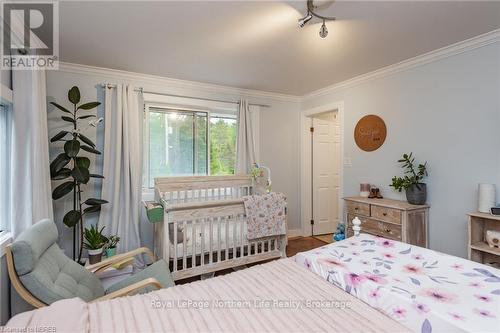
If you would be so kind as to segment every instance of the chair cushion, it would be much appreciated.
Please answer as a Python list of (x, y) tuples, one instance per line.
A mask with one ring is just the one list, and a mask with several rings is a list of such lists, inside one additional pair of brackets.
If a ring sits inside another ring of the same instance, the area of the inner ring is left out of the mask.
[(58, 233), (56, 225), (50, 219), (44, 219), (27, 229), (18, 236), (11, 246), (14, 260), (14, 264), (17, 274), (21, 276), (30, 272), (34, 269), (35, 264), (43, 253), (53, 244), (57, 241)]
[(55, 242), (40, 257), (32, 271), (19, 277), (24, 286), (36, 297), (45, 303), (50, 304), (58, 300), (70, 298), (78, 297), (87, 302), (104, 295), (104, 290), (100, 281), (96, 276), (83, 267), (66, 256)]
[[(159, 260), (137, 273), (117, 283), (112, 285), (106, 290), (106, 294), (108, 294), (128, 286), (132, 284), (148, 278), (154, 278), (159, 281), (163, 288), (171, 287), (175, 285), (169, 270), (167, 262), (164, 260)], [(153, 287), (149, 286), (140, 290), (139, 293), (146, 293), (157, 289)]]

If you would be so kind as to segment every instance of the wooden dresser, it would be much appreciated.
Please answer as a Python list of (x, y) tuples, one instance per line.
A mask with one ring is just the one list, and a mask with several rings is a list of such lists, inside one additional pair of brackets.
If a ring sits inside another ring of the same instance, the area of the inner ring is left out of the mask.
[(352, 220), (357, 216), (361, 221), (361, 232), (362, 232), (423, 247), (428, 247), (427, 233), (428, 225), (428, 217), (429, 205), (412, 205), (405, 201), (394, 200), (390, 199), (371, 199), (360, 197), (344, 197), (347, 226), (347, 237), (353, 236), (352, 225)]

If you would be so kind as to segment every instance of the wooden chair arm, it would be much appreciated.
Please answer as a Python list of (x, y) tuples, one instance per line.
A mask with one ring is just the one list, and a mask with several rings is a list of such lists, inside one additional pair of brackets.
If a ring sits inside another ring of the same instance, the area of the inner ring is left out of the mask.
[(151, 250), (146, 247), (141, 247), (123, 254), (119, 254), (95, 264), (86, 266), (86, 269), (93, 273), (103, 270), (119, 262), (143, 253), (147, 254), (154, 263), (155, 259), (155, 256)]
[(150, 285), (159, 289), (163, 288), (158, 280), (154, 278), (147, 278), (123, 288), (103, 296), (91, 301), (91, 303), (96, 302), (113, 299), (119, 297), (126, 296), (145, 287)]

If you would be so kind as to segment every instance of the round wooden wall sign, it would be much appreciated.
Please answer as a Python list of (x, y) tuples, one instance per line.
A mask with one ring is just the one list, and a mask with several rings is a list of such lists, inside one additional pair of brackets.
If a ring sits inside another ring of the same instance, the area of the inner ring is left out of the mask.
[(359, 148), (365, 151), (372, 151), (376, 150), (383, 145), (386, 138), (387, 131), (385, 123), (381, 118), (375, 115), (367, 115), (360, 119), (357, 124), (354, 131), (354, 135), (355, 141)]

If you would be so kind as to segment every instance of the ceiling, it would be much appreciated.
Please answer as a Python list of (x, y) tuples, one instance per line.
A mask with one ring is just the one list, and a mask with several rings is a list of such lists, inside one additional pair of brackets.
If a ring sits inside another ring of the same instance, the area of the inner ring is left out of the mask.
[(318, 37), (320, 22), (315, 21), (300, 30), (296, 23), (305, 11), (305, 1), (296, 2), (236, 1), (213, 2), (209, 1), (159, 2), (132, 1), (122, 2), (113, 1), (107, 2), (60, 2), (60, 55), (62, 61), (222, 85), (296, 95), (301, 95), (421, 54), (500, 28), (500, 2), (456, 1), (435, 2), (415, 1), (362, 2), (344, 1), (340, 2), (322, 1), (314, 2), (321, 7), (320, 14), (337, 16), (337, 21), (326, 23), (330, 33), (325, 40)]

